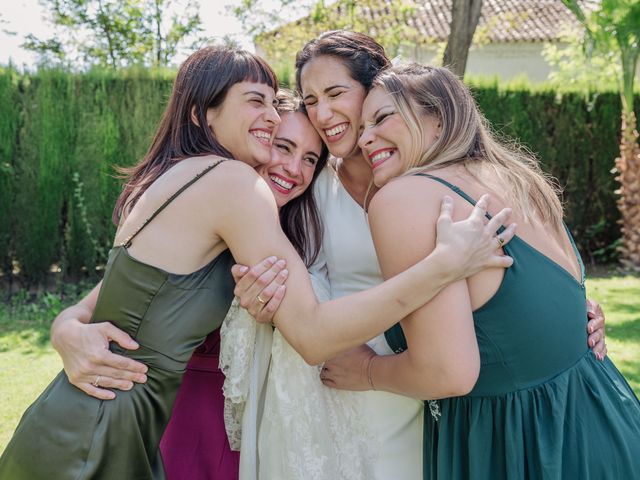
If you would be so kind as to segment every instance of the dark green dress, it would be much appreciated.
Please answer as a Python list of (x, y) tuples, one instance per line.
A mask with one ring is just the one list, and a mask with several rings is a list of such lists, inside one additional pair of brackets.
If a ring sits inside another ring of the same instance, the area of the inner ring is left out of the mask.
[[(587, 319), (584, 277), (580, 283), (564, 269), (520, 238), (515, 237), (503, 248), (514, 260), (513, 266), (505, 271), (504, 278), (496, 294), (473, 314), (481, 361), (480, 377), (469, 395), (425, 403), (424, 448), (424, 479), (478, 479), (488, 480), (511, 479), (640, 479), (640, 403), (625, 380), (609, 359), (599, 362), (587, 347), (586, 323)], [(386, 335), (394, 352), (406, 348), (398, 325)], [(476, 203), (456, 187), (438, 178), (429, 176), (451, 188), (470, 202)]]
[[(186, 366), (193, 352), (211, 331), (219, 328), (232, 300), (234, 284), (230, 271), (233, 259), (228, 249), (198, 271), (183, 275), (172, 274), (134, 259), (127, 251), (130, 240), (111, 249), (102, 286), (92, 322), (109, 321), (132, 336), (141, 345), (137, 351), (122, 351), (115, 343), (109, 348), (116, 353), (125, 355), (148, 365), (148, 381), (144, 384), (136, 384), (131, 391), (118, 391), (115, 400), (102, 401), (89, 396), (70, 384), (65, 373), (61, 372), (25, 413), (0, 460), (0, 480), (50, 480), (105, 479), (124, 480), (165, 479), (158, 448), (161, 437), (170, 417), (172, 406)], [(219, 163), (208, 168), (172, 196), (136, 233), (187, 187)]]

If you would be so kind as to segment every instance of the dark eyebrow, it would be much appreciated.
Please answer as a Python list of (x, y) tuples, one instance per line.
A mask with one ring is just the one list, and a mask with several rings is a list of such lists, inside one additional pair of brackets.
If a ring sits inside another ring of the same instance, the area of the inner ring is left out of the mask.
[(287, 138), (283, 137), (278, 137), (276, 136), (274, 140), (287, 143), (291, 145), (292, 147), (297, 148), (297, 144), (291, 140)]
[(260, 97), (264, 100), (266, 98), (265, 95), (257, 91), (248, 91), (243, 94), (244, 95), (249, 95), (254, 94)]
[[(323, 93), (328, 93), (332, 90), (336, 88), (342, 88), (349, 89), (350, 87), (349, 85), (345, 85), (337, 84), (338, 85), (333, 85), (328, 87), (323, 90)], [(303, 100), (307, 100), (310, 97), (315, 97), (315, 95), (311, 94), (304, 96)]]
[(327, 93), (332, 90), (336, 88), (344, 88), (348, 89), (350, 87), (347, 85), (342, 85), (338, 84), (326, 88), (324, 89), (324, 93)]
[(317, 159), (315, 160), (319, 160), (319, 154), (316, 153), (316, 152), (309, 150), (311, 151), (306, 152), (307, 155), (311, 155), (315, 157)]
[(372, 117), (373, 118), (375, 119), (377, 117), (381, 110), (384, 110), (382, 109), (387, 108), (391, 106), (389, 105), (383, 105), (383, 106), (379, 108), (379, 109), (375, 111)]

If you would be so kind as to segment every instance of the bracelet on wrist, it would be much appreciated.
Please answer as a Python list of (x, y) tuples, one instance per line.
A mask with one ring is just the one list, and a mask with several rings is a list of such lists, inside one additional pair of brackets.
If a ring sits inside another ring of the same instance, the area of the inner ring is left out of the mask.
[(376, 390), (373, 381), (372, 373), (372, 369), (373, 359), (378, 356), (374, 354), (369, 359), (367, 367), (367, 375), (369, 386), (370, 386), (371, 390)]

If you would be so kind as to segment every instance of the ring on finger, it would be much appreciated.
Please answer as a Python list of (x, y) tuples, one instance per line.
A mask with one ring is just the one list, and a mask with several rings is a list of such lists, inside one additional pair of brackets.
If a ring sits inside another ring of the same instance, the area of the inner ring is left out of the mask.
[(266, 305), (267, 301), (261, 298), (260, 294), (258, 294), (256, 298), (257, 298), (258, 302), (259, 302), (264, 305), (265, 303)]
[(93, 386), (95, 387), (99, 387), (99, 382), (101, 378), (100, 374), (99, 376), (98, 374), (95, 379), (92, 383)]
[(496, 238), (500, 249), (501, 248), (502, 248), (505, 243), (505, 241), (502, 237), (498, 236), (494, 237)]

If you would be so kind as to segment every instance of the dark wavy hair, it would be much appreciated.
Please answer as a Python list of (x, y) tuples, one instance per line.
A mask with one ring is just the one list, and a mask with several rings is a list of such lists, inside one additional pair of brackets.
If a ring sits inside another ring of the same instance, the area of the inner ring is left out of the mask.
[(373, 80), (379, 72), (391, 66), (391, 62), (386, 55), (383, 47), (372, 38), (364, 34), (346, 30), (327, 31), (309, 42), (297, 53), (295, 65), (296, 71), (296, 81), (297, 89), (301, 92), (301, 70), (312, 59), (325, 55), (333, 56), (341, 60), (349, 71), (352, 78), (362, 84), (367, 92), (371, 87)]
[[(311, 266), (318, 256), (323, 235), (323, 226), (313, 194), (313, 187), (318, 176), (327, 163), (329, 151), (322, 141), (322, 147), (321, 152), (310, 184), (303, 194), (284, 205), (280, 210), (280, 220), (283, 231), (287, 236), (305, 263), (307, 268)], [(278, 112), (282, 114), (299, 112), (304, 113), (302, 99), (293, 92), (282, 88), (277, 94), (278, 102)]]
[[(124, 211), (133, 207), (149, 186), (164, 173), (178, 162), (186, 158), (214, 154), (222, 157), (233, 158), (230, 152), (222, 146), (207, 126), (206, 115), (208, 109), (222, 105), (230, 88), (237, 83), (247, 81), (265, 84), (277, 91), (278, 83), (275, 73), (263, 59), (243, 50), (226, 47), (206, 47), (195, 52), (186, 59), (178, 71), (169, 101), (147, 153), (139, 163), (133, 167), (117, 169), (125, 182), (123, 190), (117, 200), (112, 217), (113, 222), (118, 224)], [(192, 121), (192, 109), (198, 122)]]

